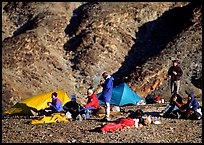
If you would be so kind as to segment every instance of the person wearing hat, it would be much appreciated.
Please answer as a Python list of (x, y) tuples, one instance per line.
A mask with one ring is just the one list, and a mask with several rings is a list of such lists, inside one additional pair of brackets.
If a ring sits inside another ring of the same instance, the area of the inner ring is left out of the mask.
[(83, 114), (80, 114), (82, 109), (84, 108), (78, 103), (77, 103), (76, 99), (76, 95), (72, 95), (71, 101), (67, 102), (63, 107), (63, 108), (66, 113), (69, 112), (71, 115), (72, 119), (76, 120), (80, 119), (78, 120), (81, 120), (81, 115)]
[(112, 96), (113, 84), (113, 80), (115, 79), (106, 72), (105, 71), (102, 75), (102, 76), (105, 80), (105, 81), (102, 85), (103, 89), (101, 94), (104, 100), (105, 104), (106, 116), (102, 119), (108, 121), (110, 120), (110, 101)]
[(180, 66), (178, 66), (178, 62), (180, 61), (176, 60), (173, 60), (173, 65), (169, 68), (168, 73), (168, 75), (171, 79), (171, 85), (170, 83), (171, 87), (171, 94), (174, 93), (175, 93), (179, 94), (180, 84), (181, 77), (183, 73), (183, 72)]
[(89, 88), (87, 92), (88, 98), (87, 104), (85, 106), (86, 119), (89, 119), (90, 117), (90, 112), (94, 110), (99, 108), (100, 107), (99, 102), (97, 96), (96, 92), (95, 94), (93, 90), (94, 89)]

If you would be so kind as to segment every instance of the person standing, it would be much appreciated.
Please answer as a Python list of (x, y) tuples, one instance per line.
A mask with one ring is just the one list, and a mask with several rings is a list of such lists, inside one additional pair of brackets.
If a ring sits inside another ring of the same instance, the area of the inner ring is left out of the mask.
[(171, 94), (173, 93), (177, 93), (177, 94), (179, 93), (180, 85), (181, 75), (182, 77), (183, 72), (180, 66), (178, 66), (178, 62), (180, 61), (177, 60), (173, 60), (173, 66), (170, 67), (168, 71), (168, 75), (171, 79), (171, 85), (170, 83), (171, 87)]
[(103, 98), (105, 103), (105, 110), (106, 114), (104, 118), (102, 119), (108, 121), (110, 120), (110, 101), (112, 96), (113, 82), (114, 78), (111, 76), (106, 72), (105, 71), (102, 75), (102, 76), (105, 80), (105, 81), (102, 85), (103, 88), (102, 93)]

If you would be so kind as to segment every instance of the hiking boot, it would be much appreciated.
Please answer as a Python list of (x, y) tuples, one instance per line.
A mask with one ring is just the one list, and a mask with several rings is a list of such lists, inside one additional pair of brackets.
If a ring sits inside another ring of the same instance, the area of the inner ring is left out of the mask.
[(32, 110), (30, 110), (34, 117), (37, 117), (38, 115), (38, 113)]
[(162, 110), (159, 115), (162, 117), (164, 116), (165, 112), (166, 111)]
[(103, 120), (101, 121), (107, 121), (105, 122), (110, 121), (111, 121), (110, 117), (105, 117), (101, 119)]
[(111, 121), (111, 118), (109, 117), (106, 118), (107, 121)]
[(180, 119), (181, 115), (178, 111), (177, 114), (177, 119)]

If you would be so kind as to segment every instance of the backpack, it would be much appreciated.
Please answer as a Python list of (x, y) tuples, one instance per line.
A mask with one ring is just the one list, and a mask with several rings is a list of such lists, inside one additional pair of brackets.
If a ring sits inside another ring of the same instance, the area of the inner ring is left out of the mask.
[(145, 99), (145, 100), (147, 104), (152, 104), (157, 102), (155, 100), (153, 96), (154, 95), (148, 94)]

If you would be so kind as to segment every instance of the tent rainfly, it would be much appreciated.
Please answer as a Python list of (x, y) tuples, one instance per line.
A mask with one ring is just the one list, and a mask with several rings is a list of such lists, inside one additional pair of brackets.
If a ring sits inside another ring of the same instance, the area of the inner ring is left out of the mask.
[[(130, 89), (126, 83), (124, 83), (120, 84), (120, 85), (113, 88), (112, 97), (110, 103), (111, 104), (118, 106), (132, 105), (136, 105), (137, 102), (141, 100), (144, 100), (145, 103), (145, 100), (139, 96), (134, 92)], [(99, 98), (99, 104), (103, 105), (104, 103), (103, 98), (100, 92), (98, 95), (97, 93), (98, 100)]]

